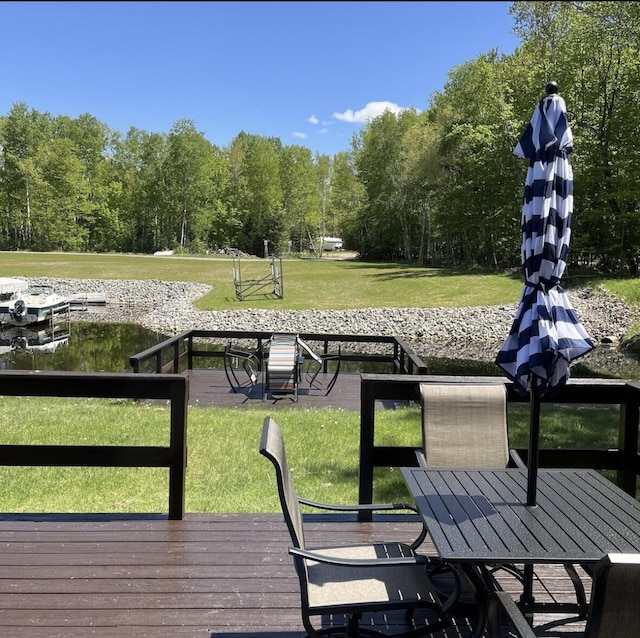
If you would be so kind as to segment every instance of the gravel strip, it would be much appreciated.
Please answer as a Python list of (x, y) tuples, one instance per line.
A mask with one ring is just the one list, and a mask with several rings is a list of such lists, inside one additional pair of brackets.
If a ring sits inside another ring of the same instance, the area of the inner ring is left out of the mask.
[[(510, 331), (518, 304), (457, 308), (375, 308), (335, 311), (284, 311), (249, 308), (230, 311), (198, 311), (192, 303), (211, 289), (207, 285), (188, 282), (169, 282), (157, 280), (100, 280), (33, 278), (30, 283), (50, 284), (61, 294), (102, 293), (106, 296), (107, 306), (71, 313), (74, 321), (134, 323), (166, 335), (173, 335), (190, 329), (301, 332), (390, 335), (400, 337), (420, 355), (491, 362)], [(580, 361), (611, 371), (625, 369), (630, 360), (617, 345), (633, 323), (637, 322), (637, 314), (622, 300), (602, 289), (595, 291), (580, 287), (566, 293), (588, 333), (598, 346)]]

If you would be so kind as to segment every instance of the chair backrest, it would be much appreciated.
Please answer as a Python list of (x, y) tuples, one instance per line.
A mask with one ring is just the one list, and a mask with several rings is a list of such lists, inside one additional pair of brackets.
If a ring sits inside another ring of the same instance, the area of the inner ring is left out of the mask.
[(460, 468), (470, 467), (496, 469), (507, 467), (509, 459), (506, 386), (502, 383), (422, 383), (420, 387), (422, 418), (423, 450), (428, 467), (437, 468), (455, 467)]
[(267, 361), (268, 379), (268, 388), (271, 391), (290, 392), (295, 392), (297, 383), (297, 372), (298, 344), (297, 335), (291, 334), (275, 334), (270, 338), (269, 353)]
[(589, 613), (584, 636), (588, 638), (637, 638), (640, 634), (640, 605), (637, 600), (640, 589), (640, 554), (630, 554), (612, 553), (603, 558), (594, 569)]
[(280, 427), (271, 417), (267, 416), (264, 420), (259, 452), (272, 462), (275, 468), (279, 498), (286, 523), (294, 546), (300, 548), (304, 548), (304, 538), (302, 516), (296, 491), (291, 478), (287, 462), (283, 436)]

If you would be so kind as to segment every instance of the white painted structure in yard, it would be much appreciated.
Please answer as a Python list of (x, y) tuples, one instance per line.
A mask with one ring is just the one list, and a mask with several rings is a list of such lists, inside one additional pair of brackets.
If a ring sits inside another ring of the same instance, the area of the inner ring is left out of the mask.
[(342, 250), (343, 246), (343, 242), (341, 238), (333, 237), (321, 237), (317, 240), (321, 245), (323, 251), (327, 251)]

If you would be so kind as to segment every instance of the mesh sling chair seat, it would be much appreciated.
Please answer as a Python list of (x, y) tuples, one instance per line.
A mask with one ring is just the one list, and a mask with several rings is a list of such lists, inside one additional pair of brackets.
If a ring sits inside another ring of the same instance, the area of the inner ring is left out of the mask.
[[(583, 634), (583, 638), (637, 638), (640, 634), (640, 606), (638, 602), (638, 593), (640, 589), (640, 555), (612, 553), (605, 556), (594, 567), (590, 598), (585, 629)], [(527, 621), (517, 604), (508, 593), (502, 591), (492, 592), (489, 598), (488, 621), (488, 638), (501, 638), (505, 636), (518, 636), (522, 638), (535, 638), (537, 634)], [(578, 635), (572, 631), (573, 636)]]
[[(401, 610), (406, 612), (406, 622), (412, 625), (410, 629), (403, 628), (396, 636), (417, 636), (431, 633), (449, 625), (447, 614), (449, 600), (442, 604), (427, 575), (429, 559), (415, 552), (427, 533), (424, 525), (419, 536), (410, 544), (398, 542), (307, 548), (305, 543), (301, 505), (314, 508), (341, 512), (406, 510), (416, 512), (416, 508), (404, 504), (364, 505), (342, 506), (316, 502), (298, 497), (294, 487), (287, 463), (283, 435), (278, 425), (270, 416), (264, 419), (259, 452), (270, 460), (275, 468), (279, 498), (292, 543), (289, 549), (299, 579), (302, 621), (307, 634), (312, 637), (341, 633), (353, 637), (360, 635), (378, 635), (384, 633), (360, 622), (363, 614)], [(413, 612), (418, 609), (430, 610), (424, 623), (413, 623)], [(328, 524), (327, 535), (332, 534)]]

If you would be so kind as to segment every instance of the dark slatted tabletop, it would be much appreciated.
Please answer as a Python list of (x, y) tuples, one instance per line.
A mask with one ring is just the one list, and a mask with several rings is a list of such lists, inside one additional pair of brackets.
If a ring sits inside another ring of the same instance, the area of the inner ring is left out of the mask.
[(538, 473), (538, 490), (536, 507), (526, 506), (527, 471), (518, 469), (492, 470), (427, 470), (416, 468), (402, 468), (404, 478), (428, 527), (440, 557), (452, 562), (495, 563), (528, 563), (581, 564), (594, 563), (608, 552), (640, 553), (640, 503), (594, 470), (556, 469), (540, 469)]

